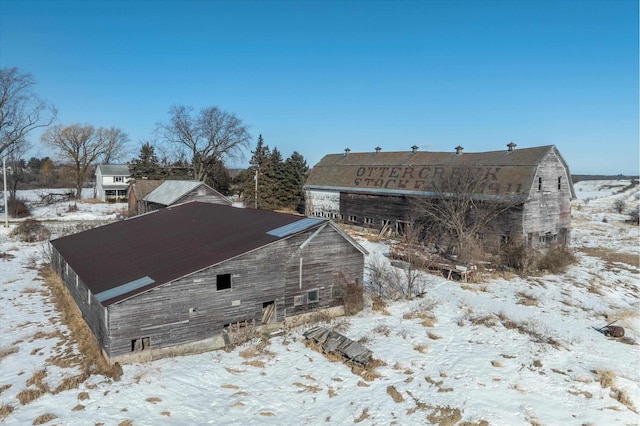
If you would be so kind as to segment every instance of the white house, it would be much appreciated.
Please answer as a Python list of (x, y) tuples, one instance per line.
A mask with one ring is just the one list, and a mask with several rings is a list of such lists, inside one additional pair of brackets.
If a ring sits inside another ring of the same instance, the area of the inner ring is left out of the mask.
[(126, 198), (127, 191), (130, 172), (127, 165), (98, 165), (95, 173), (96, 177), (95, 196), (102, 201), (106, 201), (110, 199)]

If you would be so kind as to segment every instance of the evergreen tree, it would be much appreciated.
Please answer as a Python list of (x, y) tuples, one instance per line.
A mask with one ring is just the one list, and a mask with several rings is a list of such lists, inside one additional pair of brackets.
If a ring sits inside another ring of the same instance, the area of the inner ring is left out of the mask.
[(227, 169), (222, 160), (218, 159), (219, 160), (213, 160), (209, 162), (207, 172), (206, 184), (210, 186), (219, 192), (224, 195), (230, 195), (231, 184), (232, 180)]
[(149, 142), (145, 142), (141, 147), (139, 157), (130, 161), (129, 165), (131, 176), (137, 179), (143, 178), (152, 179), (161, 179), (164, 177), (164, 173), (157, 157), (153, 146)]
[(294, 209), (300, 213), (304, 213), (305, 209), (303, 187), (306, 181), (307, 174), (309, 169), (306, 161), (303, 156), (296, 151), (285, 161), (283, 168), (283, 175), (282, 188), (287, 194), (286, 202), (285, 205), (289, 208)]

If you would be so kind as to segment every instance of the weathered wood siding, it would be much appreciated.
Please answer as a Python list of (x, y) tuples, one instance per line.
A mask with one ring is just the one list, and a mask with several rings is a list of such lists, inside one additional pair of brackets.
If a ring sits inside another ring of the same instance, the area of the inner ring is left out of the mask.
[[(169, 347), (203, 340), (219, 335), (227, 324), (246, 321), (261, 325), (263, 304), (274, 303), (276, 320), (284, 320), (285, 308), (293, 305), (293, 295), (316, 288), (325, 287), (320, 294), (320, 301), (312, 307), (319, 308), (333, 306), (341, 301), (328, 297), (335, 272), (345, 270), (362, 280), (365, 257), (333, 229), (328, 226), (313, 238), (302, 251), (303, 259), (306, 255), (310, 261), (303, 263), (303, 289), (299, 289), (299, 246), (316, 231), (311, 230), (243, 255), (147, 292), (109, 306), (110, 357), (131, 354), (133, 339), (150, 338), (151, 349)], [(231, 274), (231, 289), (217, 290), (217, 275)], [(289, 266), (296, 264), (295, 273)]]
[(66, 262), (54, 247), (52, 247), (52, 263), (56, 271), (64, 283), (66, 288), (80, 310), (83, 318), (104, 350), (108, 355), (109, 349), (109, 336), (107, 330), (107, 311), (94, 296), (89, 290), (83, 282)]
[[(364, 255), (356, 248), (346, 240), (330, 225), (326, 225), (323, 229), (307, 242), (302, 250), (295, 250), (289, 258), (286, 267), (286, 276), (285, 305), (287, 315), (293, 315), (319, 307), (335, 306), (342, 303), (338, 297), (334, 297), (334, 287), (343, 283), (345, 279), (350, 280), (362, 285), (364, 270)], [(308, 303), (308, 291), (319, 290), (319, 302)], [(295, 296), (302, 296), (301, 304), (295, 305)], [(302, 274), (300, 274), (300, 267), (302, 263)], [(294, 244), (298, 245), (300, 238)]]
[(209, 188), (202, 186), (203, 187), (197, 188), (181, 197), (175, 202), (172, 204), (179, 204), (187, 202), (194, 201), (205, 202), (214, 204), (231, 205), (226, 199), (222, 197), (218, 194), (210, 190)]
[(570, 244), (571, 205), (570, 176), (555, 150), (551, 150), (545, 157), (539, 166), (526, 203), (523, 210), (523, 233), (531, 246), (536, 247), (546, 246), (556, 241), (563, 244)]
[[(340, 194), (340, 208), (344, 223), (380, 229), (384, 226), (385, 221), (389, 221), (392, 226), (398, 221), (402, 222), (411, 221), (416, 218), (416, 214), (413, 210), (414, 203), (411, 202), (410, 198), (402, 195), (382, 195), (364, 194), (344, 192)], [(354, 216), (356, 220), (352, 220)]]

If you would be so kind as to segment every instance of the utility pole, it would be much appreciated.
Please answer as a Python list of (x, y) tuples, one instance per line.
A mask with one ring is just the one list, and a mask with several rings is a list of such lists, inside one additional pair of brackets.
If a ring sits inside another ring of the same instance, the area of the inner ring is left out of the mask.
[(257, 209), (258, 203), (257, 205), (258, 195), (258, 180), (259, 168), (257, 168), (255, 174), (254, 178), (255, 182), (254, 202), (254, 208)]
[(8, 228), (9, 224), (8, 223), (8, 214), (7, 193), (7, 186), (6, 165), (6, 157), (3, 157), (3, 172), (4, 192), (4, 196), (5, 224), (5, 228)]

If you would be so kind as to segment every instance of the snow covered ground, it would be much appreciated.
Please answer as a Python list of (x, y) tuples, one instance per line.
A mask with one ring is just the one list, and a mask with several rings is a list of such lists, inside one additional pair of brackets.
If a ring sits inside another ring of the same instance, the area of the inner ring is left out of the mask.
[[(572, 235), (579, 262), (562, 274), (527, 278), (513, 277), (489, 278), (481, 284), (464, 284), (429, 275), (425, 298), (389, 303), (383, 311), (369, 306), (357, 316), (333, 320), (339, 331), (370, 348), (380, 365), (365, 379), (340, 362), (330, 360), (304, 345), (301, 326), (263, 343), (256, 339), (229, 352), (219, 351), (123, 366), (123, 376), (118, 382), (95, 373), (64, 387), (79, 373), (78, 365), (59, 361), (80, 354), (51, 302), (51, 294), (37, 273), (46, 249), (43, 243), (23, 243), (9, 236), (9, 230), (0, 227), (0, 422), (9, 425), (45, 424), (70, 425), (100, 424), (109, 425), (205, 424), (228, 425), (263, 424), (283, 425), (360, 424), (575, 425), (640, 424), (640, 338), (639, 227), (624, 223), (625, 215), (614, 212), (613, 203), (622, 197), (629, 208), (638, 206), (638, 186), (620, 192), (630, 181), (592, 181), (577, 183)], [(91, 220), (116, 216), (125, 205), (77, 203), (77, 211), (69, 203), (34, 208), (36, 219)], [(627, 331), (624, 341), (605, 337), (593, 329), (614, 320)], [(359, 239), (376, 260), (386, 262), (387, 245)]]

